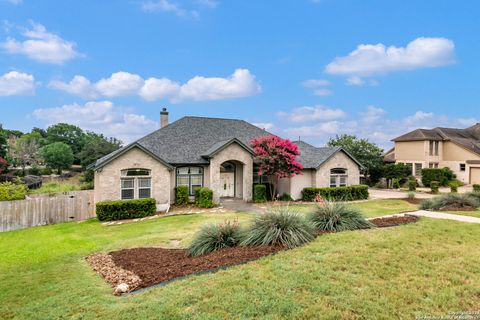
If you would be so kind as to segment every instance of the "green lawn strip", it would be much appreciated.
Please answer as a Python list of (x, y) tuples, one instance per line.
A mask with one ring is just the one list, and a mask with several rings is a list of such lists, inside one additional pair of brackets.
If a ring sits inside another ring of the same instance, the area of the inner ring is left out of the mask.
[(447, 211), (447, 213), (466, 216), (476, 217), (480, 218), (480, 210), (475, 210), (477, 211)]
[(182, 246), (188, 244), (195, 230), (206, 221), (218, 222), (236, 217), (245, 222), (249, 214), (203, 214), (186, 216), (176, 216), (136, 223), (113, 226), (105, 226), (94, 221), (62, 224), (28, 229), (0, 234), (0, 313), (3, 318), (30, 319), (34, 318), (115, 319), (186, 319), (259, 318), (276, 319), (309, 318), (411, 318), (422, 315), (444, 315), (453, 310), (477, 310), (480, 282), (478, 245), (480, 238), (477, 225), (464, 223), (422, 218), (418, 223), (392, 228), (366, 230), (323, 235), (309, 245), (211, 274), (193, 276), (138, 294), (125, 297), (113, 297), (110, 287), (90, 269), (83, 259), (88, 253), (140, 246), (174, 246), (178, 240)]

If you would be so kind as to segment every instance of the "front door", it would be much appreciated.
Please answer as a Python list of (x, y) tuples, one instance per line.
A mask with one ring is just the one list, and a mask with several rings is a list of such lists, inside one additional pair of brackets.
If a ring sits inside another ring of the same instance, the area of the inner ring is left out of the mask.
[(220, 184), (221, 190), (221, 197), (234, 197), (235, 195), (234, 180), (234, 173), (232, 172), (221, 172), (223, 173), (220, 173), (221, 186)]

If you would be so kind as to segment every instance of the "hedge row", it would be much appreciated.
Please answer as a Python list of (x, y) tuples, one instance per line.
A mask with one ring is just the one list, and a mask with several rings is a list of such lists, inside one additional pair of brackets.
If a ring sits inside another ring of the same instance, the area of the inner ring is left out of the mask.
[(189, 204), (189, 187), (187, 186), (177, 186), (175, 189), (175, 204), (180, 205), (184, 205)]
[(422, 184), (427, 187), (430, 187), (430, 185), (432, 181), (436, 181), (442, 186), (448, 186), (449, 182), (455, 179), (455, 174), (448, 168), (424, 168), (426, 169), (422, 169)]
[(319, 194), (324, 199), (330, 201), (343, 201), (364, 200), (369, 198), (368, 185), (353, 185), (355, 186), (338, 187), (334, 187), (316, 188), (312, 187), (304, 188), (302, 192), (302, 200), (311, 202), (315, 201), (316, 195)]
[(214, 191), (209, 188), (205, 187), (202, 187), (195, 189), (195, 203), (198, 207), (203, 208), (211, 208), (214, 206), (213, 197), (213, 192)]
[(267, 200), (267, 192), (266, 185), (260, 184), (255, 184), (254, 187), (253, 200), (255, 203), (259, 203), (266, 202)]
[(141, 218), (148, 216), (154, 215), (156, 212), (156, 200), (152, 198), (148, 198), (144, 199), (126, 200), (108, 201), (98, 202), (96, 206), (96, 210), (97, 218), (101, 221), (108, 221), (128, 219)]

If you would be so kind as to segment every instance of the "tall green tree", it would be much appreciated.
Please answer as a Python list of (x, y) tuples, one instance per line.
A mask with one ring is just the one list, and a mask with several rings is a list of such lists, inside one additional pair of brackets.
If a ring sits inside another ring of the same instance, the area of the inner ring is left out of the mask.
[(80, 128), (76, 126), (70, 124), (64, 123), (58, 123), (47, 128), (46, 133), (46, 144), (51, 144), (57, 142), (61, 142), (67, 144), (71, 149), (74, 155), (81, 151), (85, 143), (85, 135), (84, 131)]
[(93, 163), (97, 160), (106, 155), (120, 148), (122, 144), (120, 140), (113, 138), (106, 138), (104, 135), (91, 132), (88, 132), (85, 137), (85, 143), (81, 151), (76, 155), (79, 160), (81, 165), (85, 168), (89, 165)]
[(74, 160), (74, 156), (72, 150), (70, 146), (62, 142), (55, 142), (45, 146), (41, 150), (41, 155), (47, 167), (58, 170), (58, 173), (61, 174), (62, 170), (70, 168), (72, 165)]
[(7, 153), (7, 136), (6, 132), (3, 128), (1, 124), (0, 125), (0, 157), (5, 158)]
[(377, 182), (381, 175), (383, 164), (383, 150), (374, 143), (371, 142), (367, 139), (362, 139), (352, 135), (342, 134), (344, 135), (338, 135), (328, 141), (327, 145), (333, 147), (342, 147), (360, 162), (364, 167), (363, 173), (368, 177), (372, 183)]

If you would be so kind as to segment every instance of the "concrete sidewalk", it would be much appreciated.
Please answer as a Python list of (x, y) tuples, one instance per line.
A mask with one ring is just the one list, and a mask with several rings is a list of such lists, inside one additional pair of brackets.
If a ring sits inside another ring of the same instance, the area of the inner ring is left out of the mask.
[(437, 219), (443, 219), (464, 222), (480, 224), (480, 218), (468, 216), (459, 215), (440, 212), (429, 211), (423, 210), (417, 210), (419, 211), (405, 212), (400, 214), (396, 214), (378, 217), (374, 217), (367, 219), (369, 220), (379, 218), (384, 218), (398, 216), (403, 216), (408, 215), (420, 217), (425, 217)]

